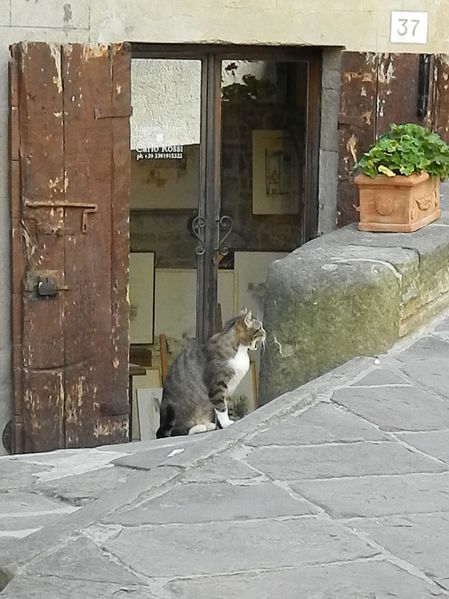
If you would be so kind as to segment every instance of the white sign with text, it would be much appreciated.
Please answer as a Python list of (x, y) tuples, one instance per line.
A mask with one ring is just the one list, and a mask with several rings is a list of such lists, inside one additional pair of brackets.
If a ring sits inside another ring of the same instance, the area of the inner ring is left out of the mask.
[(418, 44), (427, 44), (428, 20), (428, 13), (415, 11), (391, 11), (391, 21), (390, 42), (395, 43)]

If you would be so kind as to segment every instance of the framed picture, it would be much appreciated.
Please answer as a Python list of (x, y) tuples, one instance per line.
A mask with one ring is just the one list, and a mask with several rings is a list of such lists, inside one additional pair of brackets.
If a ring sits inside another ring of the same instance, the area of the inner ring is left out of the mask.
[[(195, 269), (163, 269), (157, 268), (155, 278), (155, 305), (156, 309), (155, 326), (155, 335), (165, 334), (172, 345), (175, 339), (191, 339), (195, 337), (197, 273)], [(233, 316), (234, 296), (234, 270), (218, 270), (218, 302), (220, 303), (224, 322)]]
[(253, 130), (253, 214), (299, 214), (300, 201), (299, 178), (300, 169), (298, 153), (290, 133), (283, 130)]
[(154, 268), (155, 256), (154, 252), (130, 252), (129, 280), (130, 314), (130, 342), (134, 344), (152, 344), (154, 335), (153, 331), (154, 325)]
[(151, 440), (156, 438), (156, 433), (160, 423), (160, 404), (162, 397), (162, 388), (142, 388), (136, 390), (136, 401), (137, 403), (139, 439), (142, 441)]
[(162, 393), (162, 382), (159, 368), (146, 368), (146, 374), (132, 376), (132, 440), (144, 440), (142, 437), (142, 429), (144, 429), (144, 435), (148, 435), (149, 426), (154, 427), (157, 423), (156, 421), (158, 416), (157, 403), (152, 398), (150, 402), (149, 396), (158, 398)]
[(266, 252), (262, 251), (248, 252), (236, 252), (234, 254), (235, 285), (236, 293), (236, 299), (235, 312), (245, 307), (252, 310), (259, 319), (263, 319), (263, 313), (266, 283), (268, 270), (271, 263), (288, 255), (287, 252)]
[[(288, 252), (270, 252), (257, 251), (253, 252), (234, 252), (234, 259), (235, 281), (235, 299), (236, 297), (235, 310), (236, 313), (244, 307), (251, 309), (254, 315), (259, 319), (263, 321), (263, 317), (266, 282), (268, 270), (271, 263), (288, 255)], [(260, 369), (260, 357), (261, 347), (251, 353), (251, 358), (255, 361), (257, 377)]]

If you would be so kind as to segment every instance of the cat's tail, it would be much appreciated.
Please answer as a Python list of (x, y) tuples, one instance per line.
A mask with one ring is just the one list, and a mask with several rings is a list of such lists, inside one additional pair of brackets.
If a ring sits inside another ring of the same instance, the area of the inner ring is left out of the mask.
[(175, 412), (173, 406), (169, 403), (162, 408), (161, 407), (160, 418), (160, 426), (156, 434), (156, 438), (163, 438), (171, 436), (171, 431), (175, 423)]

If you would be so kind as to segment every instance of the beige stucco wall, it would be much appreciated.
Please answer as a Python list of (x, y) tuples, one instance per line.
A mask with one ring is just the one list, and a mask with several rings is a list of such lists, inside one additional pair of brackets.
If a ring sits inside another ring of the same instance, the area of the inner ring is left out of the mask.
[[(110, 0), (106, 2), (92, 2), (90, 18), (91, 39), (105, 41), (126, 39), (143, 41), (149, 39), (156, 42), (215, 41), (237, 43), (271, 43), (344, 46), (349, 50), (384, 51), (449, 52), (449, 32), (447, 12), (448, 0), (170, 0), (163, 1), (153, 0)], [(429, 42), (424, 51), (422, 46), (406, 46), (389, 44), (390, 10), (416, 10), (429, 12)]]
[[(7, 175), (7, 65), (9, 58), (8, 45), (19, 40), (75, 42), (119, 41), (123, 40), (149, 42), (214, 42), (342, 46), (350, 50), (410, 52), (449, 53), (449, 37), (448, 0), (181, 0), (0, 0), (0, 313), (0, 436), (10, 413), (9, 355), (10, 351), (9, 326), (9, 227)], [(393, 45), (388, 42), (390, 13), (392, 9), (429, 11), (429, 40), (426, 46)], [(334, 222), (334, 184), (320, 192), (320, 209), (327, 225), (321, 228), (326, 231)], [(335, 140), (323, 140), (323, 150), (319, 159), (322, 164), (336, 163)], [(327, 85), (328, 108), (334, 107), (335, 85)], [(327, 200), (331, 202), (329, 210), (325, 209)]]

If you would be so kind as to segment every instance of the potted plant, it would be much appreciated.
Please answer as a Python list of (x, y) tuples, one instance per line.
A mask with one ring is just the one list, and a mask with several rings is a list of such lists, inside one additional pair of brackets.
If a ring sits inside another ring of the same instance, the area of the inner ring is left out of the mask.
[(362, 172), (354, 178), (354, 182), (358, 188), (360, 204), (358, 208), (360, 216), (359, 229), (365, 231), (412, 232), (439, 218), (440, 214), (439, 201), (439, 181), (449, 177), (449, 147), (438, 135), (416, 124), (391, 124), (388, 132), (380, 137), (361, 158), (354, 167)]

